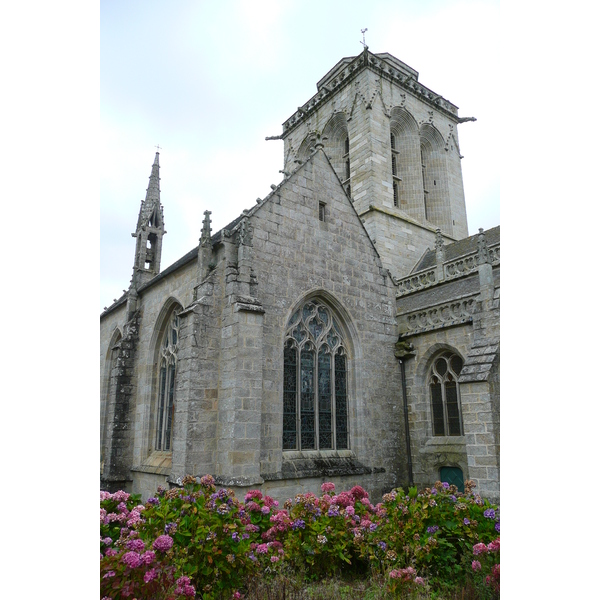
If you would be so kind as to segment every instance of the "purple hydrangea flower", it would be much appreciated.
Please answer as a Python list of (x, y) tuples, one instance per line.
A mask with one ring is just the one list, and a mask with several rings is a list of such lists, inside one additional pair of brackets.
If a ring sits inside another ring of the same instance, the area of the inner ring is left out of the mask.
[(464, 525), (468, 525), (470, 524), (470, 520), (468, 518), (464, 518), (463, 521)]
[(496, 522), (495, 526), (495, 530), (498, 532), (500, 532), (500, 522), (498, 522), (500, 521)]
[(160, 535), (153, 543), (153, 548), (158, 551), (165, 552), (170, 549), (173, 545), (173, 540), (170, 536), (166, 535)]
[(145, 546), (144, 542), (140, 539), (133, 539), (128, 541), (127, 540), (126, 546), (128, 550), (140, 552), (144, 550)]
[(164, 532), (165, 534), (169, 534), (173, 532), (177, 529), (177, 524), (173, 522), (170, 522), (165, 525)]
[(486, 509), (483, 514), (484, 517), (487, 518), (494, 519), (495, 517), (495, 510), (491, 508), (490, 509)]
[(435, 533), (439, 528), (439, 526), (435, 525), (427, 528), (427, 533)]
[(296, 519), (291, 525), (292, 529), (295, 529), (293, 530), (300, 528), (304, 529), (305, 527), (305, 521), (301, 519)]
[(121, 561), (131, 568), (136, 568), (142, 565), (142, 560), (140, 555), (137, 552), (131, 551), (124, 554)]

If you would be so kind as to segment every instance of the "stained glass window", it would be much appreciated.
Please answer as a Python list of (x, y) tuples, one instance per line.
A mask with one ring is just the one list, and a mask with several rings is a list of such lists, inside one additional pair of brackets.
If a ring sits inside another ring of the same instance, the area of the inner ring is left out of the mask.
[(321, 450), (349, 448), (347, 397), (347, 366), (346, 349), (341, 328), (329, 307), (316, 300), (310, 300), (292, 316), (288, 324), (284, 349), (283, 374), (283, 450)]
[(437, 436), (462, 436), (462, 420), (460, 404), (460, 395), (458, 383), (458, 377), (463, 365), (463, 359), (447, 351), (435, 360), (429, 377), (433, 430), (433, 434)]
[(177, 312), (173, 312), (162, 338), (159, 361), (158, 390), (158, 395), (156, 421), (156, 435), (155, 450), (172, 450), (172, 433), (174, 417), (175, 387), (178, 342), (179, 338), (179, 318)]

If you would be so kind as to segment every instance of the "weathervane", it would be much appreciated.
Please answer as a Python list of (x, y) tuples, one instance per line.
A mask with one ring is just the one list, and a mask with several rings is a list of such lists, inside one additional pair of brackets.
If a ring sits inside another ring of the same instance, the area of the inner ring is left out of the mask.
[(365, 32), (369, 30), (366, 27), (365, 29), (361, 29), (361, 33), (363, 34), (363, 39), (361, 43), (366, 50), (367, 46), (365, 40)]
[(157, 148), (159, 150), (162, 148), (158, 145), (156, 145), (155, 148)]

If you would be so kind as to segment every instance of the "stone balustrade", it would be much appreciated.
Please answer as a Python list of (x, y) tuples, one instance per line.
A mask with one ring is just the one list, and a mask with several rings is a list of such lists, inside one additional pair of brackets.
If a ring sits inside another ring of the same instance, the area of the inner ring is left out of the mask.
[[(453, 280), (474, 273), (478, 269), (477, 251), (475, 251), (442, 263), (443, 271), (443, 277), (439, 278), (437, 267), (432, 268), (421, 272), (409, 275), (401, 279), (394, 280), (398, 287), (396, 295), (398, 297), (404, 296), (433, 286), (444, 281)], [(500, 245), (499, 243), (488, 248), (491, 264), (496, 265), (500, 263)]]

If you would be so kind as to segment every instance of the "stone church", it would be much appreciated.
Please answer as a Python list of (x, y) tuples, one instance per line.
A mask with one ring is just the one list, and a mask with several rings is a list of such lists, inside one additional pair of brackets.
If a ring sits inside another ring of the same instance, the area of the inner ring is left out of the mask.
[(210, 475), (239, 494), (256, 487), (282, 501), (306, 490), (319, 493), (322, 481), (334, 481), (339, 491), (360, 483), (375, 501), (392, 488), (407, 485), (427, 486), (440, 479), (461, 486), (467, 478), (475, 481), (480, 495), (499, 502), (499, 297), (500, 255), (499, 226), (468, 237), (457, 126), (464, 121), (455, 105), (418, 82), (418, 72), (388, 53), (374, 54), (366, 48), (359, 56), (343, 58), (317, 83), (317, 93), (293, 113), (276, 139), (284, 141), (284, 179), (221, 231), (212, 231), (209, 211), (205, 211), (198, 245), (161, 272), (165, 217), (160, 197), (159, 153), (155, 157), (135, 231), (136, 245), (131, 284), (124, 295), (101, 313), (101, 488), (124, 489), (149, 496), (159, 487), (177, 486), (184, 474)]

